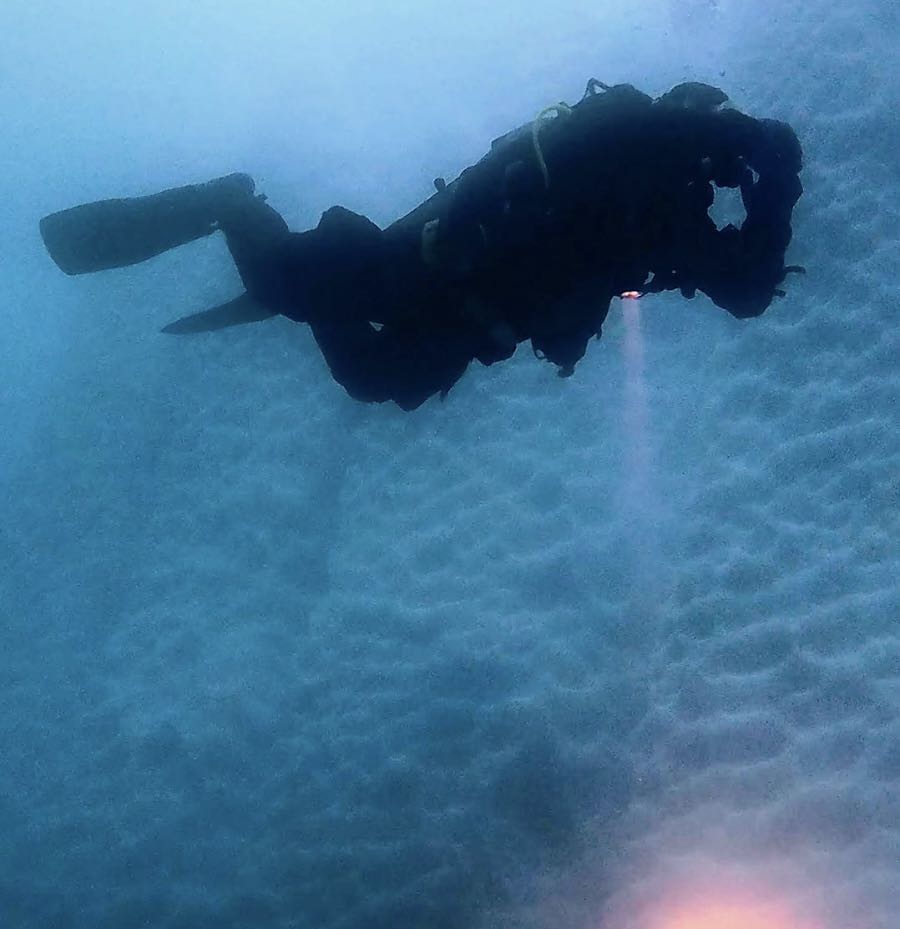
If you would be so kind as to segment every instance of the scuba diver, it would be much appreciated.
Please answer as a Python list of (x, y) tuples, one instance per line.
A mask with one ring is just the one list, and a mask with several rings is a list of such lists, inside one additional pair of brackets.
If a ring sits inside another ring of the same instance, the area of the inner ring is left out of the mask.
[[(432, 197), (385, 229), (341, 206), (328, 209), (315, 229), (294, 234), (245, 173), (142, 197), (85, 204), (46, 217), (39, 223), (43, 240), (56, 265), (71, 275), (130, 265), (221, 230), (247, 292), (226, 304), (179, 320), (162, 330), (171, 333), (203, 332), (281, 315), (309, 324), (334, 378), (358, 401), (393, 402), (410, 411), (435, 394), (445, 396), (475, 358), (486, 365), (511, 357), (519, 343), (529, 339), (536, 355), (556, 365), (561, 376), (570, 376), (591, 338), (599, 337), (612, 297), (678, 290), (689, 299), (699, 290), (737, 318), (759, 316), (770, 304), (788, 273), (804, 269), (784, 265), (794, 205), (800, 196), (801, 147), (793, 131), (785, 122), (753, 118), (729, 107), (723, 91), (702, 83), (682, 83), (656, 100), (628, 85), (608, 86), (592, 79), (578, 104), (549, 107), (532, 122), (493, 141), (490, 152), (449, 184), (438, 177)], [(739, 189), (746, 214), (743, 224), (718, 227), (708, 214), (717, 187)]]

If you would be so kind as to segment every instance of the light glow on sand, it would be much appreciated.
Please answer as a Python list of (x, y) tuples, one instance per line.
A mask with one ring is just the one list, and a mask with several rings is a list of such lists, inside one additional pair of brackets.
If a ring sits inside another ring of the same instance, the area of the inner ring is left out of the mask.
[(778, 908), (769, 905), (740, 903), (698, 903), (679, 912), (661, 916), (658, 922), (658, 929), (796, 929), (797, 923), (791, 916)]
[(724, 886), (703, 891), (697, 890), (687, 893), (665, 893), (647, 909), (639, 925), (645, 929), (827, 929), (824, 925), (809, 914), (805, 913), (783, 893), (762, 887), (731, 889)]

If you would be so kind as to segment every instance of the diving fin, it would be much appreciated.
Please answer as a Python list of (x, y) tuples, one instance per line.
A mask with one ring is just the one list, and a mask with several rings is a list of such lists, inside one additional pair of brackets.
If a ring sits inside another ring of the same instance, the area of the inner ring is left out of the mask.
[(46, 216), (40, 222), (41, 236), (50, 255), (60, 269), (71, 276), (135, 264), (214, 232), (220, 213), (253, 196), (254, 182), (248, 175), (236, 173), (206, 183), (175, 188), (144, 197), (106, 200), (81, 205)]
[(213, 331), (243, 324), (265, 320), (277, 314), (260, 304), (245, 292), (237, 298), (210, 309), (181, 318), (165, 326), (161, 331), (170, 334), (190, 334)]

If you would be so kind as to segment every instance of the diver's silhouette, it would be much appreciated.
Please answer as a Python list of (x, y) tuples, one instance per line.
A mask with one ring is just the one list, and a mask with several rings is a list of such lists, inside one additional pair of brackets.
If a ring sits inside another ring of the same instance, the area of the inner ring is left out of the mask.
[[(783, 122), (752, 118), (726, 106), (726, 94), (706, 84), (683, 83), (655, 101), (629, 85), (607, 86), (592, 80), (578, 105), (549, 107), (534, 122), (494, 140), (489, 153), (448, 185), (438, 178), (435, 195), (385, 229), (339, 206), (325, 211), (316, 229), (294, 234), (244, 173), (144, 197), (82, 205), (44, 218), (40, 227), (47, 249), (61, 269), (72, 275), (131, 264), (218, 230), (223, 232), (247, 292), (228, 304), (177, 321), (163, 331), (178, 333), (205, 331), (280, 315), (309, 324), (335, 378), (355, 399), (393, 402), (412, 410), (434, 393), (446, 394), (474, 358), (487, 365), (511, 356), (522, 340), (568, 376), (602, 326), (613, 296), (677, 289), (687, 298), (700, 291), (738, 318), (763, 314), (790, 270), (783, 261), (791, 236), (791, 212), (800, 194), (801, 149), (793, 130)], [(718, 229), (708, 214), (716, 187), (739, 188), (747, 214), (742, 226)]]

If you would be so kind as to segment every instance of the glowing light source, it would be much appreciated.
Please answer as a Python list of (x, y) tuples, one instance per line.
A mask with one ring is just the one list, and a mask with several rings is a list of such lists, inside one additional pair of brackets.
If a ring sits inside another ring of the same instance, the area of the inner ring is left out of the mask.
[(668, 917), (662, 917), (659, 929), (794, 929), (796, 923), (785, 913), (778, 913), (775, 908), (764, 906), (755, 906), (740, 904), (697, 905), (679, 913), (675, 913)]
[(653, 908), (651, 917), (646, 924), (648, 929), (821, 929), (821, 924), (800, 917), (799, 913), (783, 899), (773, 899), (760, 893), (736, 892), (727, 893), (720, 890), (669, 901), (661, 901)]
[(620, 295), (621, 299), (638, 299), (643, 295), (640, 291), (625, 291)]
[(602, 924), (607, 929), (833, 929), (837, 925), (819, 880), (812, 879), (809, 871), (799, 871), (781, 862), (773, 862), (770, 866), (758, 861), (742, 864), (712, 860), (699, 854), (673, 863), (649, 861), (645, 863), (643, 880), (611, 901)]

